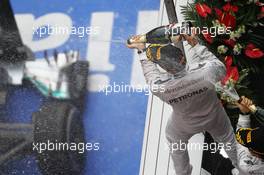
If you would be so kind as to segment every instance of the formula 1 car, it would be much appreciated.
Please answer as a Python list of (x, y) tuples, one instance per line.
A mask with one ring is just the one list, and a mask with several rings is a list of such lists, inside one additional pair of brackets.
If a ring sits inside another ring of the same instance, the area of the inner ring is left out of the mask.
[(8, 89), (14, 86), (19, 87), (25, 87), (30, 86), (38, 89), (41, 94), (47, 99), (38, 111), (34, 112), (32, 116), (32, 124), (16, 123), (0, 123), (0, 167), (2, 168), (6, 163), (15, 158), (20, 157), (25, 154), (35, 154), (40, 169), (43, 174), (51, 175), (56, 174), (80, 174), (83, 168), (85, 158), (85, 154), (80, 154), (74, 151), (62, 150), (47, 150), (40, 153), (33, 151), (33, 144), (52, 142), (61, 143), (84, 143), (84, 129), (82, 117), (83, 108), (86, 90), (88, 69), (89, 65), (87, 61), (83, 61), (79, 59), (79, 52), (67, 52), (59, 54), (55, 49), (52, 58), (48, 57), (48, 52), (44, 52), (44, 59), (35, 59), (32, 52), (21, 40), (9, 0), (2, 0), (0, 3), (0, 99), (0, 110), (5, 105), (8, 98)]

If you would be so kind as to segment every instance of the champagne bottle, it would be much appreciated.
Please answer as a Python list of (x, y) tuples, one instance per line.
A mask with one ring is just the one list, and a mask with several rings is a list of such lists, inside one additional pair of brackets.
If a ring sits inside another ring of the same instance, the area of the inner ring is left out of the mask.
[(148, 32), (149, 33), (134, 36), (128, 39), (127, 42), (128, 44), (137, 43), (141, 43), (160, 44), (166, 44), (171, 43), (176, 40), (177, 37), (181, 34), (186, 34), (191, 35), (191, 28), (192, 26), (190, 22), (184, 22), (181, 24), (179, 23), (172, 26), (171, 25), (163, 26), (158, 27)]

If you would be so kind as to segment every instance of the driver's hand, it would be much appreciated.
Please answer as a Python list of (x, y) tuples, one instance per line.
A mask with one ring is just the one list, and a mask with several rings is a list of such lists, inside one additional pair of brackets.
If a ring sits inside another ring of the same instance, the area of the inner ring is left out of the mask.
[[(132, 43), (130, 44), (126, 43), (126, 45), (129, 49), (133, 49), (142, 50), (146, 48), (146, 43)], [(136, 36), (132, 36), (131, 39), (134, 40), (138, 40), (136, 39), (140, 36), (138, 35), (134, 35)]]
[(243, 96), (241, 97), (242, 101), (240, 103), (236, 103), (236, 104), (240, 110), (241, 112), (245, 114), (250, 112), (249, 106), (250, 108), (251, 104), (252, 106), (253, 104), (252, 100), (249, 99)]
[(126, 44), (127, 47), (131, 49), (133, 49), (142, 50), (146, 48), (146, 44), (144, 43), (133, 43), (131, 44)]
[(182, 36), (193, 48), (198, 42), (198, 41), (196, 37), (195, 28), (192, 28), (191, 31), (192, 32), (191, 36), (186, 34), (182, 34)]
[(182, 36), (180, 35), (172, 37), (171, 38), (172, 43), (176, 44), (175, 45), (179, 42), (182, 41)]

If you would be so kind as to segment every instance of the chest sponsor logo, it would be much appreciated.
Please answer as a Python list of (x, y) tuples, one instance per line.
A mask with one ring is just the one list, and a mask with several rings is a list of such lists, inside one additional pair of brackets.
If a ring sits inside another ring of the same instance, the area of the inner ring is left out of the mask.
[(171, 99), (170, 101), (169, 99), (169, 104), (175, 104), (183, 101), (187, 99), (192, 98), (196, 96), (206, 92), (208, 89), (208, 87), (204, 87), (198, 90), (192, 91), (194, 92), (187, 93), (179, 97)]

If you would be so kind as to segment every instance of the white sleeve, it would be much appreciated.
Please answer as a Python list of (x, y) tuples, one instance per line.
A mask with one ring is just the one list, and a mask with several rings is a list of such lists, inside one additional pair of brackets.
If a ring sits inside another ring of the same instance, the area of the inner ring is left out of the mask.
[(151, 61), (147, 59), (146, 53), (142, 53), (140, 54), (139, 55), (141, 64), (143, 72), (146, 82), (149, 86), (149, 87), (153, 94), (158, 95), (159, 92), (164, 92), (165, 89), (164, 88), (162, 85), (163, 80), (165, 76), (165, 74), (163, 73), (161, 73), (156, 64)]
[(152, 85), (153, 84), (157, 81), (161, 79), (162, 74), (159, 70), (156, 64), (151, 61), (147, 59), (146, 53), (143, 53), (139, 54), (141, 64), (144, 76), (146, 81), (148, 85)]
[[(246, 174), (253, 174), (251, 175), (257, 174), (263, 174), (264, 172), (264, 163), (260, 163), (263, 161), (257, 160), (259, 158), (257, 158), (250, 154), (250, 153), (247, 148), (242, 145), (241, 146), (238, 142), (237, 144), (237, 150), (239, 163), (239, 167), (242, 172)], [(250, 128), (250, 115), (241, 115), (240, 113), (237, 125), (237, 130), (241, 128)]]
[(240, 113), (237, 125), (237, 130), (241, 128), (250, 128), (251, 127), (250, 124), (251, 119), (250, 121), (250, 115), (241, 115)]
[(254, 157), (250, 154), (247, 148), (239, 144), (237, 144), (237, 149), (238, 155), (239, 165), (238, 165), (241, 171), (246, 174), (253, 174), (251, 175), (257, 174), (262, 174), (264, 171), (264, 163), (261, 163), (260, 159), (259, 161)]

